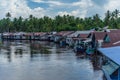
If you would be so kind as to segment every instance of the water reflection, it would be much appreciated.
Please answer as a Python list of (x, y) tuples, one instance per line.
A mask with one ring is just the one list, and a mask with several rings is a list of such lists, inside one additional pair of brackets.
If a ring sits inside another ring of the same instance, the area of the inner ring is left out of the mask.
[(51, 43), (48, 44), (48, 42), (44, 42), (34, 41), (36, 42), (31, 41), (28, 45), (28, 43), (26, 40), (25, 42), (19, 41), (15, 42), (11, 41), (12, 42), (8, 41), (4, 41), (6, 42), (3, 42), (3, 44), (1, 48), (1, 55), (5, 54), (3, 55), (6, 56), (6, 60), (7, 58), (9, 63), (10, 62), (14, 59), (16, 58), (20, 58), (24, 57), (25, 54), (27, 54), (27, 56), (30, 56), (31, 60), (35, 60), (31, 58), (35, 58), (33, 57), (37, 58), (35, 57), (41, 57), (39, 56), (44, 57), (49, 57), (51, 53), (51, 52), (52, 51), (48, 50), (52, 48), (49, 46), (53, 46), (53, 43), (49, 44)]
[(102, 76), (101, 72), (97, 72), (98, 76), (97, 74), (96, 76), (91, 63), (88, 59), (82, 59), (74, 54), (74, 53), (71, 49), (65, 48), (61, 48), (57, 45), (54, 43), (45, 42), (35, 41), (14, 41), (5, 41), (7, 42), (3, 42), (0, 53), (0, 80), (99, 80), (97, 79), (102, 80), (101, 76)]

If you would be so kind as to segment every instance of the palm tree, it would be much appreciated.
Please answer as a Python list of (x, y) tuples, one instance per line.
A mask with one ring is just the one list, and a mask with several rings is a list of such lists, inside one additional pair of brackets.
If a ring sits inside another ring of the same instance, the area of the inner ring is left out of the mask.
[(9, 11), (7, 14), (6, 12), (6, 19), (7, 17), (6, 22), (6, 29), (7, 27), (6, 31), (10, 32), (11, 21), (10, 20), (11, 15)]
[(33, 15), (31, 15), (33, 14), (29, 15), (29, 19), (33, 19)]
[(106, 14), (105, 12), (104, 24), (106, 26), (108, 26), (110, 22), (111, 17), (112, 15), (110, 11), (108, 10)]
[(120, 11), (116, 9), (113, 13), (114, 13), (115, 19), (119, 18), (118, 17), (120, 12), (118, 12)]
[(11, 15), (9, 11), (7, 14), (6, 12), (6, 17), (9, 18), (11, 17)]

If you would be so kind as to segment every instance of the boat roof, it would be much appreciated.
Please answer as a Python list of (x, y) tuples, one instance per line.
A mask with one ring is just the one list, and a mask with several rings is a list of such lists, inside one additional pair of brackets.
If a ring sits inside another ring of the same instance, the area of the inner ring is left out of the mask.
[(99, 51), (104, 55), (107, 57), (120, 66), (120, 46), (117, 46), (115, 47), (102, 48), (99, 48), (98, 51)]

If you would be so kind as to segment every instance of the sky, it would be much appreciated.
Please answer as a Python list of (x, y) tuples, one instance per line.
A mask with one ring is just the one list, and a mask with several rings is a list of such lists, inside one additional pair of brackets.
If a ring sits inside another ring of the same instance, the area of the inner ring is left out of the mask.
[(90, 17), (96, 14), (98, 14), (101, 16), (99, 17), (104, 17), (106, 11), (108, 10), (112, 11), (116, 9), (120, 10), (120, 4), (119, 6), (120, 0), (0, 0), (0, 19), (4, 18), (7, 12), (10, 12), (12, 18), (22, 16), (23, 18), (27, 18), (32, 14), (34, 16), (39, 18), (44, 16), (48, 16), (53, 18), (58, 15), (67, 15), (67, 14), (77, 17), (85, 18), (83, 17)]

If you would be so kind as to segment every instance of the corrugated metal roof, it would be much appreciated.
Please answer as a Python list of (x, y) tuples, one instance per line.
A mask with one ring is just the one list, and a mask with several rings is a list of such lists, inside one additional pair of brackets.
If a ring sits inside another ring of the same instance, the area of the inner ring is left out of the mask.
[[(105, 42), (103, 41), (102, 46), (102, 47), (106, 48), (104, 47), (107, 47), (120, 46), (120, 41), (119, 43), (120, 39), (120, 35), (119, 37), (120, 33), (120, 29), (116, 29), (118, 30), (112, 30), (109, 32), (108, 32), (98, 31), (100, 32), (96, 31), (90, 33), (91, 35), (95, 34), (95, 39), (96, 41), (100, 40), (105, 40), (104, 39), (106, 35), (110, 38), (110, 42)], [(113, 45), (113, 43), (114, 43), (114, 44)], [(116, 44), (115, 45), (115, 43), (116, 43)]]
[(75, 32), (73, 31), (61, 31), (57, 33), (54, 35), (62, 36), (66, 36), (71, 34)]
[[(77, 31), (69, 35), (67, 36), (69, 37), (76, 37), (80, 34), (84, 34), (88, 35), (91, 31)], [(87, 36), (86, 35), (86, 37), (87, 37)]]
[(120, 66), (120, 46), (116, 46), (116, 47), (103, 48), (99, 48), (98, 51), (99, 51), (104, 55), (113, 61)]
[(83, 38), (87, 38), (88, 34), (79, 34), (78, 37)]
[(116, 32), (113, 32), (107, 33), (110, 38), (110, 42), (108, 43), (103, 43), (103, 47), (107, 47), (120, 46), (120, 43), (114, 44), (112, 43), (115, 43), (119, 41), (120, 41), (120, 35), (119, 37), (120, 33), (119, 31), (120, 31), (119, 29), (118, 32), (116, 29)]
[(91, 35), (95, 34), (95, 39), (98, 40), (103, 40), (103, 39), (107, 33), (108, 32), (104, 32), (100, 31), (102, 32), (95, 32), (97, 31), (91, 33), (93, 34)]

